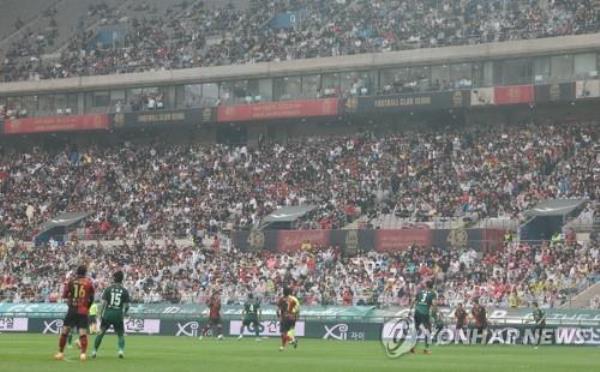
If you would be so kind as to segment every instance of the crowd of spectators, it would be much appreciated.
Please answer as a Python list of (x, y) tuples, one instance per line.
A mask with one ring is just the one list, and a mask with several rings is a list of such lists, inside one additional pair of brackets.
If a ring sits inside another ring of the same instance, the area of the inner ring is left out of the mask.
[[(596, 32), (600, 29), (600, 12), (595, 1), (549, 0), (522, 1), (518, 0), (428, 0), (365, 0), (345, 1), (323, 0), (253, 0), (247, 8), (239, 9), (231, 5), (211, 9), (201, 1), (186, 3), (181, 11), (173, 11), (166, 14), (139, 13), (134, 17), (121, 17), (118, 8), (102, 8), (105, 24), (113, 23), (127, 30), (124, 39), (110, 45), (102, 45), (96, 42), (98, 29), (76, 33), (57, 61), (40, 62), (40, 51), (35, 50), (23, 52), (18, 44), (7, 54), (4, 66), (4, 80), (43, 79), (114, 73), (276, 61), (433, 47), (504, 41)], [(287, 25), (274, 25), (269, 21), (287, 12), (292, 14)], [(28, 63), (20, 63), (16, 57), (24, 53), (31, 57)]]
[(157, 137), (151, 142), (128, 142), (103, 146), (19, 149), (8, 147), (1, 149), (0, 166), (0, 234), (30, 240), (41, 224), (63, 212), (90, 212), (84, 231), (85, 236), (126, 237), (157, 235), (179, 237), (193, 235), (194, 231), (217, 231), (254, 228), (259, 225), (263, 217), (284, 206), (312, 205), (317, 208), (297, 227), (303, 229), (322, 229), (341, 228), (363, 215), (372, 219), (382, 215), (393, 215), (419, 222), (441, 217), (456, 217), (476, 220), (489, 217), (521, 218), (524, 211), (546, 198), (584, 197), (597, 201), (600, 194), (600, 154), (595, 144), (599, 136), (597, 123), (573, 123), (556, 125), (531, 123), (526, 125), (471, 126), (439, 131), (430, 129), (408, 130), (379, 137), (369, 132), (348, 136), (300, 139), (283, 144), (264, 142), (255, 147), (189, 144), (165, 141)]
[(597, 245), (559, 242), (531, 245), (520, 243), (508, 243), (503, 247), (478, 252), (468, 248), (437, 249), (414, 246), (395, 253), (367, 253), (345, 258), (335, 246), (285, 254), (266, 252), (243, 253), (230, 248), (178, 245), (174, 242), (139, 242), (114, 246), (71, 244), (28, 248), (24, 245), (16, 244), (0, 249), (0, 301), (27, 302), (59, 302), (62, 284), (80, 262), (86, 262), (99, 292), (110, 284), (111, 272), (122, 268), (126, 274), (125, 285), (130, 291), (134, 302), (143, 303), (169, 302), (176, 303), (203, 303), (216, 290), (221, 291), (224, 304), (236, 304), (242, 302), (250, 290), (265, 303), (275, 303), (283, 286), (292, 286), (304, 305), (375, 305), (379, 307), (406, 307), (426, 281), (435, 280), (440, 305), (455, 307), (459, 302), (470, 306), (476, 298), (487, 307), (525, 307), (536, 301), (546, 308), (556, 307), (567, 301), (576, 293), (600, 278), (600, 250)]

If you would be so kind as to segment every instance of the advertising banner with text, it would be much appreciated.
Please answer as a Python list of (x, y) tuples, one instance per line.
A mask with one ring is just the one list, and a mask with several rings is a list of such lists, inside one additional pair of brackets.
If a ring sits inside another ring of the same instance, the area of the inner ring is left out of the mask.
[(535, 102), (538, 103), (550, 102), (571, 101), (575, 99), (575, 83), (570, 83), (539, 85), (535, 85)]
[(0, 332), (23, 332), (28, 330), (28, 318), (22, 317), (4, 317), (0, 315)]
[(412, 245), (423, 247), (437, 246), (442, 247), (471, 247), (475, 249), (500, 247), (502, 243), (505, 231), (501, 229), (432, 229), (422, 224), (420, 228), (416, 227), (391, 230), (380, 229), (376, 230), (265, 230), (239, 231), (232, 234), (233, 245), (238, 249), (245, 252), (260, 251), (264, 250), (284, 252), (288, 253), (301, 250), (302, 246), (314, 248), (333, 246), (339, 247), (345, 255), (353, 255), (359, 252), (366, 252), (374, 250), (381, 252), (392, 252), (405, 249)]
[(521, 104), (530, 103), (534, 102), (534, 89), (533, 85), (516, 85), (514, 86), (500, 86), (494, 88), (494, 101), (496, 105), (500, 105)]
[(579, 99), (595, 98), (600, 97), (600, 80), (586, 80), (582, 81), (576, 81), (576, 98)]
[(395, 252), (403, 250), (413, 245), (425, 247), (431, 246), (432, 236), (431, 230), (427, 229), (402, 229), (400, 230), (377, 230), (375, 237), (375, 249), (379, 252)]
[(109, 115), (104, 114), (89, 114), (85, 115), (61, 115), (45, 117), (36, 117), (16, 119), (10, 119), (5, 121), (3, 130), (5, 134), (26, 134), (51, 132), (74, 131), (108, 130), (110, 125)]
[(308, 117), (333, 116), (338, 114), (338, 98), (327, 98), (325, 99), (284, 101), (225, 106), (218, 107), (217, 116), (219, 122), (227, 122), (248, 121), (270, 119), (303, 118)]
[(216, 122), (216, 108), (206, 108), (202, 109), (194, 109), (167, 111), (151, 111), (124, 113), (113, 114), (113, 127), (117, 129), (122, 128), (133, 128), (135, 127), (144, 128), (156, 126), (181, 126), (186, 125), (188, 126)]
[(469, 100), (470, 96), (469, 91), (454, 91), (448, 92), (414, 93), (406, 94), (366, 97), (354, 97), (348, 98), (345, 102), (345, 111), (353, 113), (365, 113), (370, 112), (391, 113), (405, 111), (432, 110), (458, 108), (469, 106)]
[[(484, 333), (472, 328), (458, 329), (452, 324), (445, 324), (432, 342), (439, 346), (458, 344), (466, 345), (479, 344), (535, 345), (539, 342), (543, 345), (600, 346), (600, 325), (549, 325), (540, 331), (535, 329), (532, 324), (491, 324)], [(296, 323), (296, 336), (310, 338), (345, 342), (350, 341), (380, 341), (381, 335), (396, 325), (397, 319), (389, 318), (384, 322), (338, 321), (301, 320)], [(154, 335), (188, 337), (198, 337), (206, 324), (205, 320), (187, 318), (179, 320), (167, 319), (137, 321), (135, 326), (126, 325), (126, 333), (130, 335)], [(19, 319), (9, 320), (10, 326), (2, 328), (2, 332), (24, 332), (48, 334), (59, 334), (62, 329), (62, 320), (56, 319)], [(265, 320), (260, 322), (259, 329), (261, 337), (278, 337), (280, 333), (279, 324), (277, 320)], [(223, 335), (228, 336), (239, 336), (241, 328), (241, 320), (223, 320)], [(243, 335), (254, 336), (254, 329), (246, 329)], [(146, 323), (152, 324), (146, 328)], [(423, 333), (418, 338), (423, 339)]]

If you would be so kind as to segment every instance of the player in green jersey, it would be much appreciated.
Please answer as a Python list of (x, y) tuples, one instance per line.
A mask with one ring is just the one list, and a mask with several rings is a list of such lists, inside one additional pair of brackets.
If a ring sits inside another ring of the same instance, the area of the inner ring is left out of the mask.
[(432, 341), (436, 338), (443, 329), (444, 325), (444, 322), (443, 315), (440, 311), (436, 303), (431, 308), (430, 316), (433, 324), (432, 323), (433, 327), (434, 330), (432, 336)]
[(533, 315), (533, 319), (535, 323), (534, 331), (537, 335), (537, 346), (534, 348), (537, 349), (541, 342), (543, 334), (543, 331), (546, 325), (546, 315), (544, 311), (539, 308), (538, 302), (533, 302), (533, 308), (534, 306)]
[[(433, 288), (433, 281), (427, 281), (425, 289), (419, 291), (415, 299), (415, 308), (414, 317), (415, 327), (418, 333), (423, 325), (425, 332), (424, 336), (425, 340), (425, 347), (424, 354), (430, 354), (429, 346), (432, 329), (430, 314), (432, 305), (435, 305), (437, 296)], [(414, 347), (411, 352), (415, 352)]]
[(123, 358), (125, 345), (124, 332), (124, 318), (127, 314), (130, 300), (128, 291), (122, 285), (124, 275), (122, 271), (117, 271), (113, 276), (113, 284), (104, 290), (102, 297), (102, 302), (100, 334), (96, 336), (92, 358), (95, 358), (104, 336), (108, 329), (112, 326), (118, 336), (118, 354), (119, 358)]
[(261, 316), (260, 302), (253, 297), (252, 293), (248, 293), (248, 298), (244, 306), (243, 313), (242, 311), (243, 319), (240, 334), (238, 339), (243, 339), (244, 331), (247, 327), (250, 331), (250, 324), (253, 327), (257, 341), (260, 341), (260, 332), (262, 327), (260, 323), (260, 314)]

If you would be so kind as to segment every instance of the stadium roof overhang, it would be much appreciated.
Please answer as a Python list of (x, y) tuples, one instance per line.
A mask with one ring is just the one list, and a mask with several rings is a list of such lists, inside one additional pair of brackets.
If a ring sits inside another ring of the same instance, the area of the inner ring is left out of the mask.
[(39, 227), (39, 234), (43, 233), (58, 227), (62, 227), (67, 228), (76, 224), (85, 219), (90, 213), (84, 212), (69, 212), (67, 213), (62, 213), (46, 222)]
[(549, 216), (564, 216), (568, 215), (575, 210), (580, 207), (587, 202), (587, 199), (547, 199), (539, 203), (533, 208), (525, 212), (528, 217)]
[(309, 205), (305, 206), (289, 206), (280, 208), (275, 211), (263, 219), (264, 224), (265, 223), (294, 222), (309, 213), (316, 208), (316, 206)]

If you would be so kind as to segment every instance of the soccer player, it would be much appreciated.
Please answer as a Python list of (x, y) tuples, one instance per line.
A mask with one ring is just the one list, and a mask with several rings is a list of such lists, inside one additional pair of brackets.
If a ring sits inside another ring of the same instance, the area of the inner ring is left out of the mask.
[(254, 299), (252, 293), (249, 293), (247, 301), (244, 305), (242, 326), (240, 332), (239, 339), (243, 338), (244, 331), (247, 326), (249, 330), (250, 325), (253, 326), (256, 338), (256, 341), (260, 341), (260, 330), (261, 326), (260, 321), (260, 317), (261, 313), (259, 301)]
[(92, 353), (92, 358), (96, 358), (97, 352), (100, 347), (102, 340), (108, 329), (112, 326), (117, 334), (118, 338), (118, 357), (122, 359), (124, 356), (125, 341), (124, 334), (124, 319), (129, 309), (130, 296), (127, 290), (122, 284), (124, 277), (123, 271), (118, 271), (113, 274), (113, 284), (105, 289), (102, 296), (102, 310), (100, 316), (101, 320), (100, 333), (96, 336), (94, 344), (94, 349)]
[(487, 313), (485, 307), (480, 305), (478, 299), (474, 299), (474, 305), (471, 311), (471, 314), (475, 322), (475, 327), (478, 333), (482, 338), (480, 343), (485, 344), (487, 341), (487, 326), (488, 328)]
[(433, 322), (433, 326), (435, 327), (432, 337), (432, 341), (438, 336), (439, 332), (441, 332), (444, 326), (444, 321), (443, 316), (439, 310), (437, 304), (433, 304), (431, 307), (431, 311), (430, 315)]
[(64, 286), (62, 297), (66, 300), (68, 307), (67, 315), (64, 320), (62, 331), (59, 340), (59, 352), (53, 357), (57, 360), (64, 360), (64, 349), (66, 345), (68, 337), (72, 328), (76, 327), (79, 329), (80, 353), (80, 360), (84, 362), (87, 358), (86, 354), (88, 343), (87, 334), (89, 323), (88, 313), (91, 305), (94, 299), (94, 288), (91, 279), (86, 276), (87, 270), (86, 266), (82, 265), (76, 269), (76, 277), (69, 280)]
[(96, 334), (97, 332), (97, 321), (98, 307), (97, 302), (94, 302), (91, 306), (89, 310), (90, 326), (90, 334)]
[[(425, 345), (424, 354), (431, 354), (429, 342), (431, 337), (432, 327), (430, 316), (431, 307), (436, 304), (437, 295), (433, 289), (433, 281), (428, 281), (424, 290), (419, 291), (415, 300), (415, 311), (414, 315), (415, 327), (418, 333), (422, 325), (425, 329)], [(412, 353), (416, 352), (414, 347), (411, 350)]]
[(464, 308), (462, 303), (459, 303), (454, 315), (456, 320), (456, 331), (458, 336), (458, 332), (462, 331), (466, 334), (467, 323), (467, 319), (468, 315), (465, 309)]
[(283, 295), (279, 300), (277, 306), (277, 314), (279, 318), (282, 343), (279, 350), (282, 352), (289, 342), (297, 349), (297, 342), (294, 336), (294, 332), (289, 332), (295, 328), (295, 324), (299, 311), (299, 302), (292, 294), (290, 287), (285, 287), (283, 291)]
[(544, 311), (540, 309), (537, 302), (533, 302), (533, 306), (534, 308), (533, 313), (534, 323), (535, 321), (534, 333), (537, 333), (537, 344), (535, 347), (536, 350), (541, 343), (542, 337), (542, 333), (546, 325), (546, 316)]
[(209, 307), (209, 320), (202, 330), (199, 339), (204, 339), (202, 338), (208, 334), (208, 330), (212, 330), (214, 336), (216, 333), (218, 341), (223, 339), (222, 328), (221, 315), (220, 317), (221, 299), (217, 290), (212, 295), (207, 303)]
[(298, 341), (295, 335), (295, 329), (296, 321), (298, 320), (300, 311), (300, 303), (298, 299), (292, 294), (290, 289), (290, 293), (288, 297), (289, 301), (289, 311), (291, 323), (288, 332), (288, 338), (295, 349), (298, 347)]

